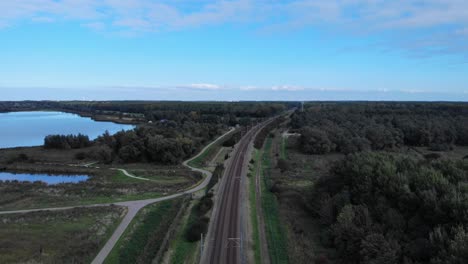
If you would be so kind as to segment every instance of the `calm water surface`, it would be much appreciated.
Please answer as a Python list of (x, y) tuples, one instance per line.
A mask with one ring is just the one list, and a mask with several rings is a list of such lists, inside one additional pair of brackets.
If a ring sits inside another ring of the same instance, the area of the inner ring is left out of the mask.
[(90, 118), (81, 117), (74, 114), (58, 112), (12, 112), (10, 113), (0, 113), (0, 148), (22, 147), (43, 145), (45, 136), (53, 134), (62, 134), (64, 135), (81, 133), (90, 137), (90, 139), (94, 139), (103, 134), (106, 130), (113, 134), (119, 131), (133, 129), (133, 125), (126, 125), (109, 122), (103, 122), (95, 121)]
[(39, 181), (44, 182), (50, 185), (53, 185), (63, 183), (76, 183), (86, 181), (89, 177), (85, 175), (58, 175), (36, 174), (23, 174), (25, 173), (17, 174), (5, 172), (0, 172), (0, 181), (7, 181), (7, 180), (11, 181), (16, 180), (22, 182), (34, 182)]

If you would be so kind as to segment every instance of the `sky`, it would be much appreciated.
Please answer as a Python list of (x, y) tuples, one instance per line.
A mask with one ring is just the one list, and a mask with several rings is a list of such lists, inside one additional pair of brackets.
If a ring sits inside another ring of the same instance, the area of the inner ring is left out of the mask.
[(0, 2), (0, 100), (296, 100), (391, 100), (422, 101), (468, 101), (468, 1), (462, 0), (215, 0), (26, 0), (5, 1)]

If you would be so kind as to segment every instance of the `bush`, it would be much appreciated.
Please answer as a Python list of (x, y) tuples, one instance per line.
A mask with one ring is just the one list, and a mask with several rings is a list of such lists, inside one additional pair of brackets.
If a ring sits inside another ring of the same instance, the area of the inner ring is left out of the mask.
[(280, 169), (282, 173), (286, 171), (289, 171), (291, 166), (290, 167), (290, 163), (287, 160), (283, 159), (279, 159), (277, 165), (278, 168)]
[(186, 239), (190, 242), (195, 242), (200, 240), (201, 236), (201, 234), (205, 234), (207, 231), (209, 222), (209, 218), (207, 217), (203, 217), (198, 219), (197, 220), (197, 221), (191, 225), (188, 229), (186, 233)]

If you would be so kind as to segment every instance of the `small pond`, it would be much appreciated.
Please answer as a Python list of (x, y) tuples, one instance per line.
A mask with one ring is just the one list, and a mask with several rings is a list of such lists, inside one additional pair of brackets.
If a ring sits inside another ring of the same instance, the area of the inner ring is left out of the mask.
[(49, 185), (53, 185), (63, 183), (76, 183), (85, 181), (89, 179), (89, 177), (85, 175), (56, 175), (40, 174), (18, 173), (18, 174), (6, 172), (0, 172), (0, 181), (12, 181), (16, 180), (22, 182), (33, 182), (40, 181), (48, 184)]

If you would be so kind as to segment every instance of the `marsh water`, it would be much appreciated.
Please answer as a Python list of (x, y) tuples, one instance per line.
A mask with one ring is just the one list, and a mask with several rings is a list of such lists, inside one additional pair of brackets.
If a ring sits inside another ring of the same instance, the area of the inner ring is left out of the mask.
[(78, 115), (74, 114), (59, 112), (50, 112), (42, 111), (40, 112), (20, 112), (0, 113), (0, 148), (25, 147), (42, 145), (46, 136), (54, 134), (66, 135), (82, 133), (80, 134), (88, 135), (90, 139), (94, 139), (103, 134), (106, 130), (113, 134), (119, 131), (132, 129), (134, 126), (130, 125), (126, 125), (109, 122), (103, 122), (95, 121), (90, 118), (82, 117)]
[(15, 180), (21, 182), (34, 182), (38, 181), (47, 183), (49, 185), (53, 185), (63, 183), (76, 183), (86, 181), (89, 177), (85, 175), (57, 175), (37, 174), (19, 173), (19, 174), (4, 172), (0, 172), (0, 181), (13, 181)]

